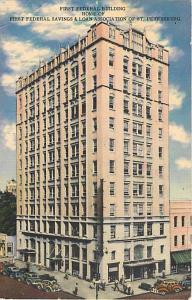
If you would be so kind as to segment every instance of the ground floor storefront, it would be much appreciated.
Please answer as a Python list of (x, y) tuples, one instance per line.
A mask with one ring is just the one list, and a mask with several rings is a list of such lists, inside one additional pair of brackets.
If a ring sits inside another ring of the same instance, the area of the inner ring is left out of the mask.
[(191, 250), (181, 250), (183, 251), (179, 251), (171, 252), (171, 271), (174, 273), (187, 273), (191, 272)]

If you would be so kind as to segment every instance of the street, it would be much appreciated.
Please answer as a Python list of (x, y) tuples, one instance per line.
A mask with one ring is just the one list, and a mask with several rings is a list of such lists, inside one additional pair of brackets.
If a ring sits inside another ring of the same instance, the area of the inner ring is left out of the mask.
[(83, 299), (79, 297), (77, 297), (66, 292), (46, 293), (48, 292), (41, 291), (37, 289), (30, 285), (28, 285), (22, 282), (18, 282), (18, 281), (14, 279), (10, 279), (10, 278), (6, 276), (0, 275), (0, 298), (4, 298), (15, 299), (13, 298), (22, 299), (59, 299), (57, 298), (64, 299)]
[(119, 299), (135, 299), (139, 300), (144, 299), (159, 299), (163, 300), (172, 299), (186, 300), (190, 298), (191, 291), (183, 290), (185, 291), (183, 291), (179, 293), (172, 293), (168, 294), (165, 296), (163, 296), (151, 293), (148, 293), (137, 295), (130, 297), (125, 297)]

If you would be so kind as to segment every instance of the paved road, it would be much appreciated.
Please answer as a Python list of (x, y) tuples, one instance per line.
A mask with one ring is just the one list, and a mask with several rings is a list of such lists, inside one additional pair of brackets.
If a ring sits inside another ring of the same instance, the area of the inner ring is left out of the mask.
[(80, 299), (80, 297), (77, 297), (68, 293), (64, 292), (49, 293), (42, 291), (39, 290), (22, 282), (18, 282), (18, 281), (14, 279), (10, 279), (10, 278), (6, 276), (0, 275), (0, 298), (4, 298), (13, 299), (15, 298), (20, 299)]
[(191, 291), (183, 291), (179, 293), (174, 293), (168, 294), (165, 296), (163, 296), (151, 293), (142, 294), (129, 297), (124, 297), (120, 299), (135, 299), (139, 300), (146, 299), (159, 299), (164, 300), (171, 299), (186, 300), (190, 298), (190, 295)]

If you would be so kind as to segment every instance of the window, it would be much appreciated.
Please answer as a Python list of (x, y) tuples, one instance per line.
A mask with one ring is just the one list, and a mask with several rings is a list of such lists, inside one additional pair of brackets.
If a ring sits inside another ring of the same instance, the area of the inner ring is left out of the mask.
[(158, 90), (158, 101), (161, 102), (162, 102), (162, 91)]
[(127, 216), (129, 215), (129, 203), (125, 202), (124, 203), (124, 215)]
[(115, 225), (111, 225), (110, 228), (110, 235), (111, 239), (114, 239), (116, 236), (116, 226)]
[(147, 156), (151, 156), (152, 151), (152, 147), (151, 144), (147, 144)]
[(115, 204), (110, 204), (110, 216), (115, 216)]
[(149, 79), (150, 81), (151, 77), (151, 67), (147, 66), (146, 69), (146, 79)]
[(129, 238), (130, 236), (130, 224), (124, 224), (124, 238)]
[(93, 152), (96, 153), (97, 151), (97, 139), (93, 139)]
[(132, 107), (132, 112), (133, 114), (141, 117), (142, 115), (143, 106), (141, 104), (133, 102)]
[(177, 227), (177, 216), (174, 216), (174, 227)]
[(147, 258), (151, 258), (152, 256), (152, 246), (147, 246)]
[(115, 161), (114, 160), (110, 160), (109, 163), (109, 173), (114, 173), (115, 171)]
[(159, 196), (162, 197), (163, 195), (163, 185), (159, 185)]
[(128, 124), (129, 124), (127, 120), (124, 120), (124, 132), (127, 133), (128, 133)]
[(109, 117), (109, 127), (110, 129), (114, 129), (114, 123), (115, 119), (113, 117)]
[(159, 166), (159, 177), (162, 177), (163, 175), (163, 166)]
[(124, 113), (127, 114), (129, 113), (129, 101), (126, 99), (124, 99)]
[(95, 40), (97, 38), (96, 29), (96, 28), (92, 30), (92, 40)]
[(160, 106), (160, 108), (158, 108), (158, 120), (161, 121), (163, 120), (163, 110)]
[(163, 156), (163, 148), (161, 147), (159, 147), (159, 158), (162, 158)]
[(182, 245), (185, 245), (185, 235), (182, 235)]
[(133, 162), (133, 175), (136, 176), (142, 176), (143, 174), (143, 163), (137, 162)]
[(146, 128), (146, 133), (147, 137), (151, 137), (151, 129), (152, 129), (151, 125), (147, 125)]
[(162, 70), (163, 72), (162, 67), (159, 67), (158, 70), (158, 81), (161, 82), (162, 82)]
[(152, 184), (147, 184), (147, 197), (152, 197)]
[(143, 156), (143, 144), (137, 143), (138, 142), (133, 142), (133, 155), (138, 156)]
[(97, 108), (97, 95), (95, 94), (94, 95), (93, 93), (92, 102), (93, 105), (92, 105), (94, 112)]
[(159, 214), (162, 215), (164, 214), (164, 205), (163, 204), (159, 204)]
[(144, 234), (144, 223), (134, 223), (133, 228), (133, 236), (143, 236)]
[(160, 235), (164, 235), (164, 223), (160, 223)]
[(151, 120), (152, 116), (151, 115), (151, 106), (146, 106), (146, 118), (150, 120)]
[(181, 220), (182, 226), (183, 228), (185, 225), (185, 216), (182, 216)]
[(72, 79), (74, 79), (78, 77), (79, 71), (78, 66), (73, 66), (75, 67), (71, 68), (71, 71)]
[(152, 204), (151, 203), (147, 203), (147, 216), (150, 216), (152, 213)]
[(114, 64), (114, 63), (115, 49), (111, 48), (109, 48), (109, 66), (113, 66)]
[(147, 164), (147, 175), (148, 177), (152, 176), (152, 164)]
[(114, 109), (115, 99), (114, 94), (110, 94), (109, 97), (109, 109), (113, 109), (112, 110)]
[(133, 205), (134, 216), (142, 216), (143, 214), (143, 204), (142, 203), (138, 203)]
[(143, 133), (143, 125), (139, 123), (133, 123), (133, 134), (138, 135), (142, 135)]
[(163, 129), (161, 128), (159, 128), (159, 139), (161, 139), (163, 134)]
[(111, 27), (109, 27), (109, 38), (115, 39), (115, 28)]
[(142, 97), (142, 89), (143, 87), (141, 83), (133, 82), (132, 85), (132, 92), (134, 96)]
[(93, 195), (96, 196), (97, 194), (97, 182), (93, 182)]
[(158, 58), (159, 60), (163, 60), (163, 48), (159, 46), (158, 51)]
[(93, 118), (93, 131), (97, 131), (97, 119), (95, 118)]
[(128, 154), (129, 152), (129, 141), (128, 140), (124, 140), (124, 154)]
[(129, 161), (125, 160), (124, 163), (124, 175), (129, 175)]
[(129, 90), (128, 85), (129, 87), (129, 82), (127, 78), (124, 78), (123, 81), (123, 93), (128, 94)]
[(128, 182), (124, 182), (124, 195), (125, 197), (129, 196), (129, 189), (130, 183)]
[(130, 261), (130, 249), (124, 249), (124, 261)]
[(97, 76), (95, 74), (93, 77), (93, 89), (95, 90), (97, 87)]
[[(94, 216), (97, 216), (98, 215), (97, 208), (97, 204), (95, 203), (93, 204)], [(94, 235), (94, 237), (95, 237), (95, 236)]]
[(142, 75), (142, 65), (141, 65), (137, 63), (133, 62), (132, 67), (132, 71), (133, 75), (141, 77)]
[(160, 253), (164, 253), (164, 245), (160, 245)]
[(124, 73), (128, 73), (128, 64), (129, 62), (128, 57), (124, 57), (123, 62), (123, 71)]
[(146, 97), (147, 99), (151, 99), (151, 86), (146, 86)]
[(144, 184), (142, 183), (134, 183), (133, 186), (133, 196), (138, 197), (144, 196), (143, 195), (143, 188)]
[(174, 246), (177, 246), (178, 241), (177, 236), (174, 236)]
[(115, 182), (110, 182), (110, 191), (109, 192), (111, 196), (114, 196), (115, 194)]
[(111, 260), (115, 260), (115, 257), (116, 251), (112, 251), (111, 254)]
[(109, 141), (109, 151), (114, 151), (115, 145), (115, 140), (110, 138)]
[(94, 160), (93, 163), (93, 174), (97, 174), (97, 160)]
[(109, 88), (113, 88), (112, 89), (114, 88), (114, 75), (111, 75), (110, 73), (109, 78)]
[(93, 64), (93, 68), (96, 68), (97, 64), (97, 49), (96, 48), (92, 50), (92, 58)]

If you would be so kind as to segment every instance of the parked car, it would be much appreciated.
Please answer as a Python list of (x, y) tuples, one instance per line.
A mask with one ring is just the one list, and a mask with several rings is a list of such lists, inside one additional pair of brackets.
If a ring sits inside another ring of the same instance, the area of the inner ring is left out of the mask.
[(19, 275), (19, 269), (14, 266), (6, 265), (4, 265), (3, 271), (3, 275), (6, 275), (10, 277), (11, 278), (17, 278)]
[(185, 276), (184, 275), (183, 279), (179, 282), (182, 286), (184, 289), (191, 289), (191, 274), (189, 274)]
[(57, 281), (54, 276), (50, 276), (49, 274), (44, 274), (39, 276), (41, 280), (46, 281), (53, 283), (57, 283)]
[(143, 282), (137, 287), (144, 290), (149, 291), (152, 289), (152, 285), (144, 282)]
[(24, 280), (25, 275), (28, 271), (28, 269), (26, 268), (21, 268), (20, 267), (19, 272), (17, 279), (19, 281), (24, 281), (25, 279)]
[(36, 285), (37, 282), (41, 282), (41, 280), (38, 274), (33, 272), (28, 272), (24, 274), (23, 277), (24, 281), (29, 285), (29, 284)]
[(151, 291), (154, 293), (157, 293), (161, 295), (166, 295), (168, 293), (175, 292), (177, 293), (183, 290), (183, 288), (179, 282), (175, 280), (168, 279), (166, 280), (165, 280), (158, 282), (155, 283), (154, 286)]

